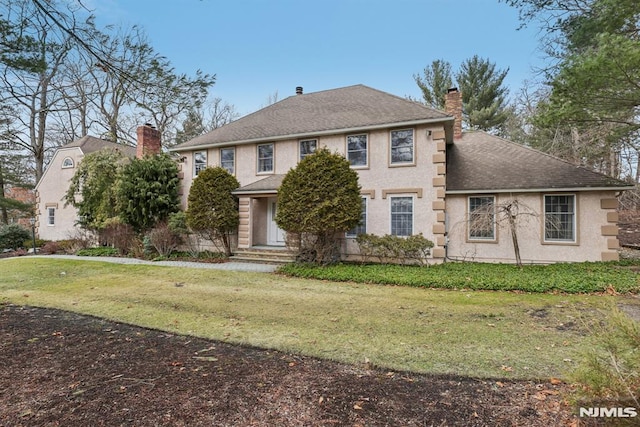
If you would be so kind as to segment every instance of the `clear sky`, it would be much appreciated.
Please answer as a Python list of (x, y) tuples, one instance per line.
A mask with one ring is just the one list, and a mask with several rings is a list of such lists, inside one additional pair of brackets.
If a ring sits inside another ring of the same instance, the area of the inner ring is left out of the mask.
[(518, 11), (496, 0), (90, 0), (89, 4), (101, 25), (138, 25), (144, 28), (153, 47), (172, 62), (177, 71), (191, 74), (198, 69), (218, 76), (211, 94), (230, 103), (243, 115), (261, 108), (277, 90), (279, 100), (295, 94), (295, 86), (303, 86), (306, 93), (358, 84), (363, 84), (400, 96), (410, 95), (419, 98), (420, 94), (412, 76), (419, 73), (435, 59), (448, 60), (456, 71), (462, 61), (475, 55), (491, 60), (501, 69), (510, 68), (506, 83), (512, 94), (518, 92), (526, 80), (535, 79), (534, 68), (542, 66), (542, 56), (539, 52), (536, 28), (519, 30)]

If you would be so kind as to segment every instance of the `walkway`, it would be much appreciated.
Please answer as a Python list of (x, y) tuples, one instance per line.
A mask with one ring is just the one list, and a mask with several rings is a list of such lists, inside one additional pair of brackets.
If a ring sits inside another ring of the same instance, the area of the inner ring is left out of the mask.
[(72, 259), (86, 261), (95, 261), (108, 262), (122, 264), (139, 264), (160, 266), (194, 268), (247, 272), (261, 272), (266, 273), (273, 272), (279, 267), (276, 265), (255, 263), (237, 262), (215, 263), (205, 263), (182, 261), (148, 261), (135, 258), (113, 257), (97, 257), (69, 255), (30, 255), (27, 257), (45, 258)]

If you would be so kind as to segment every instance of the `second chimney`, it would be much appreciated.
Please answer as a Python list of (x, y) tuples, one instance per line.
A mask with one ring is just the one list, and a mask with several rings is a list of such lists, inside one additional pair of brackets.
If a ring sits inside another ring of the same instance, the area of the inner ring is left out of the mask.
[(301, 86), (297, 86), (296, 89), (296, 95), (302, 95), (303, 93), (303, 87)]
[(458, 140), (462, 138), (462, 96), (460, 91), (456, 88), (449, 88), (445, 97), (445, 112), (450, 115), (454, 116), (454, 140)]
[(147, 122), (146, 124), (137, 128), (137, 143), (136, 158), (142, 158), (147, 155), (153, 155), (161, 153), (161, 143), (160, 132)]

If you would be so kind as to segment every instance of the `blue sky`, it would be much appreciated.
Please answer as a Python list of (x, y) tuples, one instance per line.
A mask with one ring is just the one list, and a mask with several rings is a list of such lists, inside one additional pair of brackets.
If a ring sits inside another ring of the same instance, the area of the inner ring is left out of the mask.
[(242, 115), (255, 111), (267, 103), (267, 99), (277, 91), (279, 99), (294, 95), (296, 86), (303, 86), (306, 93), (361, 83), (400, 96), (421, 96), (412, 76), (419, 73), (435, 59), (446, 59), (456, 70), (462, 61), (477, 54), (496, 63), (497, 67), (510, 69), (506, 82), (512, 94), (518, 92), (526, 80), (535, 80), (534, 70), (543, 64), (535, 28), (519, 30), (518, 11), (496, 0), (151, 0), (93, 0), (93, 9), (100, 25), (138, 25), (143, 27), (155, 49), (170, 60), (178, 71), (190, 74), (199, 69), (218, 76), (212, 94), (234, 105)]

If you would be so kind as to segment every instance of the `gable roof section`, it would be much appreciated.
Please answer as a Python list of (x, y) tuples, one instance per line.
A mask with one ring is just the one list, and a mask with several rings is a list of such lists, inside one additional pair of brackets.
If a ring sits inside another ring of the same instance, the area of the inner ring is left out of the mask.
[(547, 154), (480, 131), (464, 132), (462, 139), (455, 141), (453, 145), (447, 146), (447, 161), (446, 192), (450, 194), (502, 192), (553, 191), (571, 191), (605, 189), (630, 189), (633, 185), (567, 162)]
[(231, 192), (236, 195), (243, 195), (261, 193), (277, 193), (277, 191), (281, 185), (285, 175), (281, 174), (276, 174), (239, 188)]
[(453, 121), (452, 117), (442, 112), (403, 98), (362, 85), (357, 85), (307, 94), (294, 95), (205, 134), (172, 148), (171, 151), (185, 151), (196, 148), (206, 148), (215, 146), (267, 141), (284, 138), (296, 138), (362, 130), (391, 125), (400, 126), (432, 122)]
[(85, 155), (91, 153), (101, 150), (105, 148), (110, 148), (119, 150), (128, 157), (135, 157), (136, 153), (136, 148), (131, 146), (116, 143), (87, 135), (81, 138), (58, 148), (71, 148), (78, 147)]

